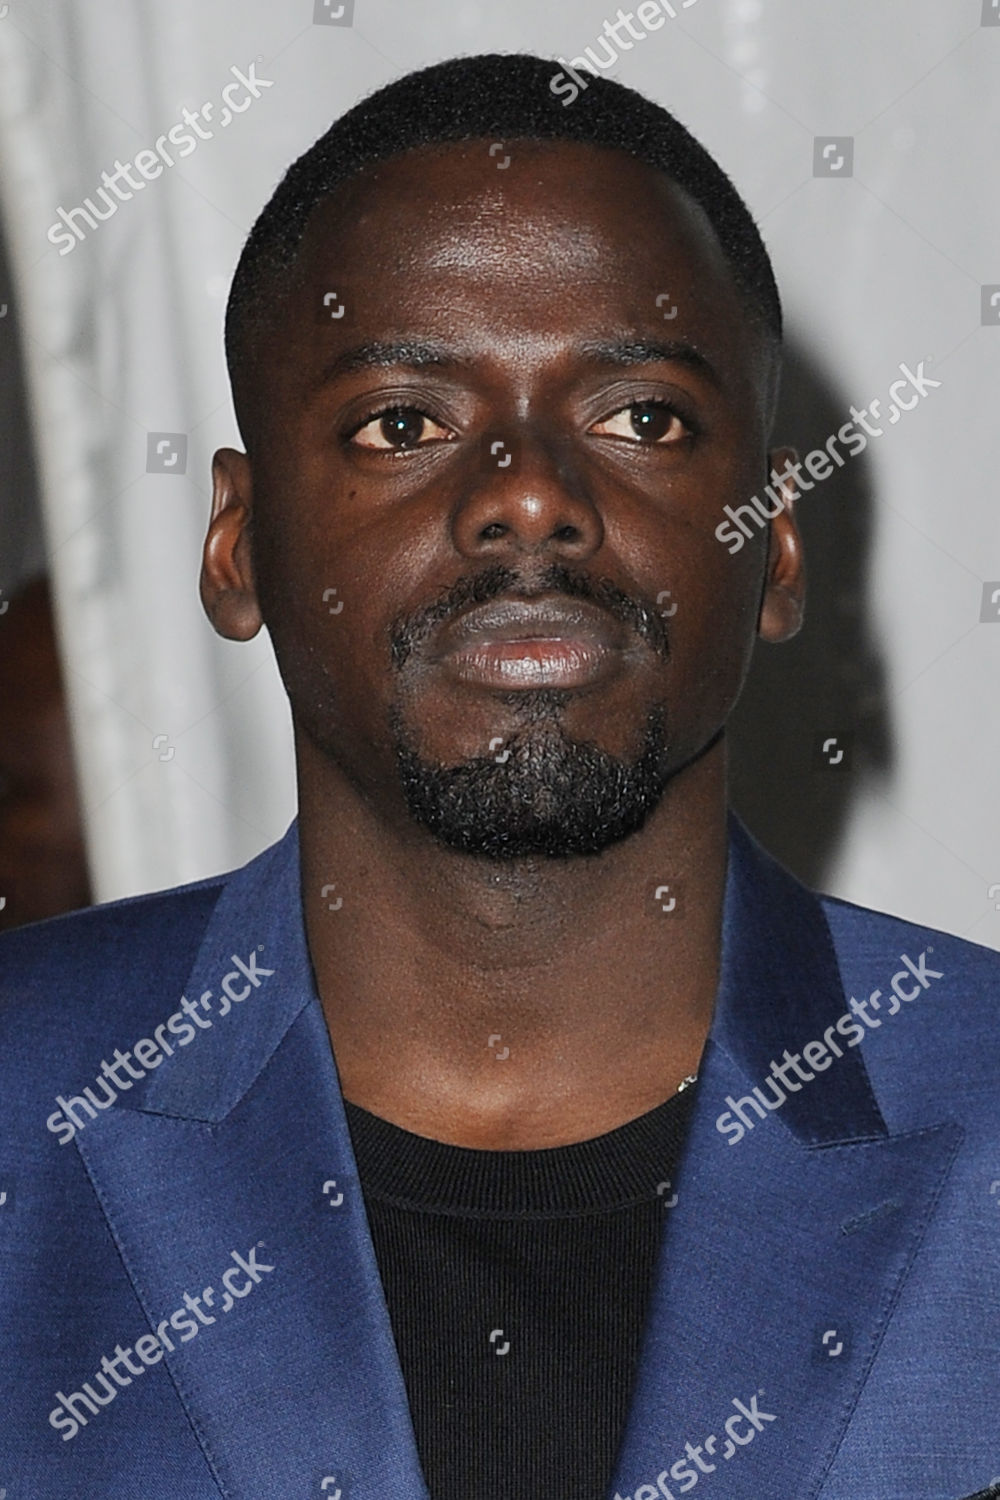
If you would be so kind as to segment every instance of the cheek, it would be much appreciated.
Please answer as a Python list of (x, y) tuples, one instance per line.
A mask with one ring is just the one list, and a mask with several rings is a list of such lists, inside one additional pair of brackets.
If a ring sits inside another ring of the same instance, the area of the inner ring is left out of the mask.
[(325, 739), (335, 723), (343, 734), (349, 719), (383, 722), (393, 687), (389, 622), (403, 609), (393, 601), (407, 597), (401, 572), (408, 552), (375, 526), (344, 525), (326, 494), (309, 494), (303, 489), (294, 494), (286, 491), (261, 507), (254, 537), (256, 582), (260, 606), (294, 715), (317, 735)]
[[(678, 508), (632, 552), (642, 596), (662, 613), (670, 648), (669, 681), (676, 712), (695, 730), (713, 732), (725, 718), (739, 694), (753, 651), (766, 556), (766, 536), (763, 532), (734, 555), (714, 534), (724, 504), (748, 482), (742, 471), (725, 483), (699, 484), (689, 508)], [(658, 559), (663, 566), (651, 573), (649, 558)]]
[(692, 580), (687, 609), (678, 608), (674, 643), (679, 687), (713, 719), (713, 729), (725, 719), (739, 694), (750, 663), (755, 642), (764, 567), (764, 550), (757, 542), (731, 557), (713, 536), (710, 547), (701, 553), (701, 569)]

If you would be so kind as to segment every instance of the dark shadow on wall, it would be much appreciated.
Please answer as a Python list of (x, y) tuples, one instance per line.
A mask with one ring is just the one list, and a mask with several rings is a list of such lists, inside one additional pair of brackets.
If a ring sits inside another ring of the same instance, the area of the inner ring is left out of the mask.
[[(873, 525), (872, 468), (866, 448), (796, 502), (808, 568), (805, 622), (797, 638), (779, 647), (758, 642), (748, 681), (729, 725), (730, 789), (732, 805), (764, 846), (809, 886), (822, 888), (834, 860), (852, 802), (863, 779), (892, 769), (893, 735), (885, 688), (885, 668), (868, 609), (868, 571)], [(849, 418), (852, 398), (835, 389), (810, 356), (793, 340), (788, 343), (774, 443), (796, 446), (802, 459), (812, 448), (821, 449)]]

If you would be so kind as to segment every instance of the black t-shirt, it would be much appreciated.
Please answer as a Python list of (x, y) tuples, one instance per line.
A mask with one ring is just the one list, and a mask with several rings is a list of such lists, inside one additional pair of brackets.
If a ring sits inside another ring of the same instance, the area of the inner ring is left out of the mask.
[(605, 1500), (628, 1409), (659, 1244), (671, 1200), (696, 1088), (691, 1087), (610, 1133), (587, 1141), (538, 1150), (491, 1151), (452, 1146), (408, 1132), (347, 1101), (345, 1106), (372, 1238), (408, 1396), (420, 1462), (433, 1500)]

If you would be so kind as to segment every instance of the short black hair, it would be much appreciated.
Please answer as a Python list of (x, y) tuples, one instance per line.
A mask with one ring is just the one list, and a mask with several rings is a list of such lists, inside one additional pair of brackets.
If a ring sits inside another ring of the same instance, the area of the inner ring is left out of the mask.
[(780, 299), (769, 256), (753, 217), (728, 176), (709, 153), (671, 113), (642, 94), (608, 78), (587, 76), (585, 89), (567, 107), (568, 75), (550, 60), (527, 54), (483, 54), (450, 59), (411, 73), (375, 91), (338, 119), (287, 171), (254, 224), (241, 253), (230, 290), (225, 323), (226, 357), (240, 418), (239, 378), (251, 366), (254, 341), (273, 317), (275, 306), (288, 286), (310, 216), (324, 197), (367, 166), (415, 148), (482, 139), (570, 141), (621, 150), (665, 173), (704, 209), (750, 312), (775, 347), (780, 346), (782, 326)]

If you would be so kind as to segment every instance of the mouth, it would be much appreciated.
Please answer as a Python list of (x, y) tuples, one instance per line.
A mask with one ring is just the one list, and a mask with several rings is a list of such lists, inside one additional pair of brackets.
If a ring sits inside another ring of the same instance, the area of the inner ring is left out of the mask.
[(620, 669), (625, 645), (621, 627), (603, 611), (582, 601), (553, 598), (496, 600), (465, 612), (442, 629), (430, 658), (461, 680), (499, 689), (550, 687), (578, 687), (596, 682)]

